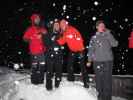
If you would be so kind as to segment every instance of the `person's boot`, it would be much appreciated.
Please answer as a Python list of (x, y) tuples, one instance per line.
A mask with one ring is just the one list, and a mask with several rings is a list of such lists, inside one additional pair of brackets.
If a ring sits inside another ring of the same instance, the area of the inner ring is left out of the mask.
[(97, 96), (98, 100), (104, 100), (104, 96), (99, 94), (98, 93), (98, 98)]
[(84, 87), (87, 88), (89, 88), (89, 83), (85, 82), (87, 83), (84, 83)]
[(39, 67), (39, 72), (41, 72), (37, 74), (39, 74), (39, 84), (43, 84), (44, 82), (44, 67), (46, 67), (40, 64)]
[(68, 75), (67, 78), (68, 81), (73, 82), (75, 81), (75, 76), (73, 75)]
[(86, 88), (89, 88), (89, 81), (87, 75), (88, 74), (83, 74), (82, 78), (83, 76), (83, 80), (84, 86)]
[(37, 64), (33, 64), (35, 65), (32, 65), (31, 74), (31, 83), (35, 85), (37, 85), (41, 82), (39, 82), (38, 72), (38, 68)]
[(61, 81), (56, 81), (55, 84), (55, 88), (59, 88), (60, 82)]
[(46, 88), (49, 92), (50, 91), (53, 89), (52, 83), (52, 80), (51, 79), (47, 79), (46, 82)]

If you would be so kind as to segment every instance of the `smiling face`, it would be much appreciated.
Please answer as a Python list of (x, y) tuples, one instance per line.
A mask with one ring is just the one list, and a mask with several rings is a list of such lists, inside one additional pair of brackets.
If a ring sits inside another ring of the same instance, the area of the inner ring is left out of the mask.
[(34, 20), (34, 24), (37, 25), (41, 24), (40, 23), (40, 17), (38, 15)]
[(60, 26), (60, 27), (62, 31), (66, 31), (66, 30), (68, 26), (68, 22), (67, 21), (63, 19), (62, 21), (61, 19)]
[(58, 22), (55, 22), (53, 26), (53, 31), (59, 32), (60, 28), (60, 26)]
[(98, 24), (97, 22), (96, 28), (98, 32), (105, 32), (106, 28), (105, 24), (103, 23), (105, 22), (99, 22)]

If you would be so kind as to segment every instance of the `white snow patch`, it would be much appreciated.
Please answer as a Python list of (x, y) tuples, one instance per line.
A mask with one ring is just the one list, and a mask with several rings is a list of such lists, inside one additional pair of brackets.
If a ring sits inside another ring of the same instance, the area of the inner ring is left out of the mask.
[(30, 84), (22, 83), (18, 85), (18, 92), (15, 98), (13, 99), (16, 100), (22, 99), (27, 100), (45, 100), (43, 99), (48, 100), (74, 100), (72, 99), (81, 100), (88, 100), (86, 99), (93, 100), (97, 100), (95, 95), (96, 93), (95, 89), (91, 88), (89, 89), (85, 89), (83, 86), (82, 82), (68, 82), (64, 80), (63, 81), (61, 84), (60, 88), (56, 89), (53, 89), (53, 91), (47, 91), (44, 84), (42, 85), (35, 86), (35, 85)]
[[(16, 85), (16, 89), (17, 89), (15, 96), (14, 95), (13, 99), (5, 99), (8, 100), (75, 100), (73, 99), (78, 100), (97, 100), (97, 93), (95, 88), (93, 87), (88, 88), (90, 89), (86, 89), (83, 87), (83, 83), (79, 81), (71, 82), (66, 81), (66, 79), (63, 79), (59, 88), (57, 89), (54, 88), (53, 91), (47, 91), (45, 87), (45, 84), (39, 85), (35, 86), (37, 85), (32, 85), (30, 82), (30, 80), (26, 81), (28, 80), (22, 82), (18, 82), (20, 83)], [(122, 98), (117, 97), (113, 97), (113, 99), (111, 100), (127, 100)]]

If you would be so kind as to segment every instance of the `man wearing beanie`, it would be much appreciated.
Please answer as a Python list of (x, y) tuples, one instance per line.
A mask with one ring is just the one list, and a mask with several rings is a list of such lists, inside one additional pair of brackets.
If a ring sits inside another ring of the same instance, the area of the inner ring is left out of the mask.
[(47, 32), (47, 30), (43, 27), (40, 26), (40, 20), (41, 20), (39, 15), (37, 14), (33, 14), (31, 17), (31, 21), (32, 25), (28, 28), (24, 34), (23, 39), (28, 42), (29, 46), (30, 53), (31, 57), (31, 83), (38, 85), (36, 84), (42, 84), (44, 80), (44, 76), (45, 64), (45, 58), (44, 53), (46, 50), (45, 44), (43, 43), (42, 39), (42, 35), (46, 34)]

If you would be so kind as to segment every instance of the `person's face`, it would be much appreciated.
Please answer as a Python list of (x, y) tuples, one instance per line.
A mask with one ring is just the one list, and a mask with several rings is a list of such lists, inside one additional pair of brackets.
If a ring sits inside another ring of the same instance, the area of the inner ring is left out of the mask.
[(55, 31), (59, 31), (60, 30), (60, 26), (59, 23), (54, 23), (54, 26), (53, 27)]
[(63, 19), (60, 23), (60, 27), (62, 31), (65, 31), (67, 27), (68, 26), (66, 21), (64, 20)]
[(104, 23), (101, 23), (96, 27), (98, 32), (105, 32), (106, 27)]
[(36, 17), (34, 21), (35, 25), (39, 25), (40, 24), (40, 20), (39, 16), (37, 17)]

